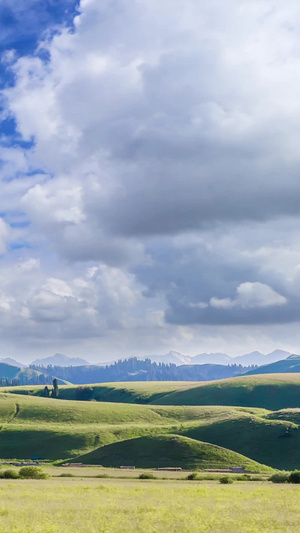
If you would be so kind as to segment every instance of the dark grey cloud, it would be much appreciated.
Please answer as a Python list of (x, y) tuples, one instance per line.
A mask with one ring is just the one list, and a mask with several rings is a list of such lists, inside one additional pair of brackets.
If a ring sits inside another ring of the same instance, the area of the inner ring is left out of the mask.
[[(163, 241), (160, 246), (154, 246), (148, 250), (152, 258), (151, 263), (138, 266), (135, 270), (136, 277), (147, 289), (144, 293), (147, 298), (164, 293), (167, 303), (165, 318), (168, 323), (180, 325), (261, 325), (287, 323), (299, 321), (300, 301), (299, 251), (294, 248), (294, 255), (288, 252), (293, 247), (297, 232), (292, 238), (286, 237), (287, 227), (283, 232), (279, 222), (277, 230), (277, 248), (274, 242), (270, 245), (268, 238), (270, 228), (260, 224), (244, 226), (243, 230), (227, 232), (225, 228), (219, 229), (218, 237), (213, 230), (202, 235), (202, 239), (198, 239), (194, 236), (188, 235), (170, 245), (170, 241)], [(255, 238), (256, 232), (261, 232), (260, 237)], [(285, 244), (281, 241), (286, 238)], [(289, 267), (286, 260), (290, 261)]]
[(290, 301), (288, 306), (283, 305), (279, 306), (275, 305), (262, 308), (245, 309), (238, 307), (231, 309), (218, 309), (210, 306), (205, 309), (200, 309), (193, 307), (184, 305), (176, 299), (169, 301), (170, 306), (166, 314), (166, 320), (173, 324), (178, 324), (193, 325), (198, 324), (214, 326), (239, 325), (250, 325), (285, 324), (300, 321), (300, 298)]

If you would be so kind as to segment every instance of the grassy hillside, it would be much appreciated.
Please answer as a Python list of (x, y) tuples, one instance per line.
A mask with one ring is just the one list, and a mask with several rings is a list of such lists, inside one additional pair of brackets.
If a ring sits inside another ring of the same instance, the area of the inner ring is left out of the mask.
[[(300, 409), (291, 409), (273, 412), (264, 409), (223, 406), (169, 406), (95, 402), (81, 402), (2, 393), (0, 397), (0, 458), (27, 458), (36, 457), (52, 460), (72, 460), (107, 445), (140, 437), (154, 437), (160, 435), (176, 435), (210, 443), (229, 449), (246, 456), (255, 461), (279, 468), (292, 469), (300, 466)], [(158, 453), (155, 457), (155, 462), (160, 461)], [(186, 468), (189, 463), (185, 462)]]
[[(41, 372), (37, 370), (29, 368), (18, 367), (14, 366), (4, 363), (0, 363), (0, 380), (10, 380), (8, 381), (17, 380), (20, 384), (33, 383), (46, 383), (51, 385), (53, 377), (47, 376)], [(58, 379), (58, 383), (64, 384), (69, 383), (63, 380)]]
[(24, 379), (32, 379), (32, 378), (40, 376), (42, 374), (39, 371), (27, 368), (22, 368), (14, 366), (4, 363), (0, 363), (0, 378), (6, 378), (11, 380), (14, 379), (20, 379), (21, 382), (26, 380)]
[[(259, 407), (271, 410), (278, 410), (288, 408), (300, 408), (300, 373), (298, 374), (281, 374), (246, 376), (241, 376), (224, 380), (209, 382), (144, 382), (101, 384), (89, 385), (91, 393), (88, 399), (105, 402), (132, 403), (158, 405), (227, 405)], [(77, 399), (78, 386), (60, 386), (59, 395), (60, 399)], [(17, 393), (39, 395), (43, 392), (41, 387), (24, 387), (22, 388), (5, 388), (5, 390)]]
[(263, 471), (264, 467), (256, 462), (252, 461), (241, 455), (221, 447), (176, 435), (159, 435), (126, 440), (101, 447), (77, 459), (85, 464), (101, 464), (105, 466), (119, 467), (122, 465), (134, 465), (138, 468), (146, 468), (167, 467), (176, 466), (190, 469), (221, 468), (226, 468), (235, 466), (244, 467), (248, 470), (257, 471)]
[(262, 417), (248, 416), (217, 421), (184, 430), (182, 433), (191, 438), (217, 444), (238, 452), (260, 462), (264, 462), (275, 467), (282, 469), (288, 468), (290, 469), (299, 468), (300, 462), (300, 454), (299, 450), (300, 442), (300, 436), (299, 425), (285, 420), (273, 420), (268, 416)]
[[(166, 394), (180, 390), (184, 390), (199, 386), (199, 382), (120, 382), (100, 384), (89, 384), (88, 388), (93, 390), (88, 400), (95, 400), (101, 402), (131, 403), (142, 404), (148, 404), (155, 400), (160, 401)], [(19, 394), (39, 396), (43, 394), (43, 386), (4, 387), (3, 392), (11, 392), (15, 394)], [(78, 389), (83, 386), (73, 385), (59, 387), (59, 399), (72, 400), (77, 400)]]
[[(166, 394), (159, 402), (164, 405), (228, 405), (262, 407), (267, 409), (274, 410), (295, 407), (300, 407), (300, 374), (273, 374), (269, 375), (245, 376), (201, 384), (185, 390), (179, 390), (175, 392)], [(151, 403), (155, 404), (158, 400), (154, 399)]]

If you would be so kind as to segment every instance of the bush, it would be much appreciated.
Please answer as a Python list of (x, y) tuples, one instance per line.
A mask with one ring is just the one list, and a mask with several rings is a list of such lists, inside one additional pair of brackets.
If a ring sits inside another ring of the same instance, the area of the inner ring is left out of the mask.
[(154, 475), (150, 473), (143, 473), (139, 475), (139, 479), (156, 479)]
[(19, 471), (19, 474), (20, 478), (27, 479), (47, 479), (50, 477), (49, 474), (43, 472), (41, 468), (33, 466), (24, 466), (26, 467), (22, 467)]
[(194, 472), (190, 474), (189, 474), (186, 479), (189, 480), (196, 480), (197, 476), (197, 474), (198, 473)]
[(300, 484), (300, 471), (295, 471), (291, 473), (290, 474), (288, 477), (288, 483)]
[(109, 478), (108, 474), (98, 474), (94, 477), (102, 479), (103, 478)]
[(83, 386), (85, 387), (79, 386), (76, 391), (76, 399), (82, 401), (88, 401), (92, 399), (94, 392), (93, 388), (89, 386)]
[(238, 475), (233, 478), (237, 481), (249, 481), (251, 480), (251, 476), (248, 474), (244, 474), (242, 475)]
[(206, 475), (197, 474), (197, 478), (195, 478), (199, 481), (215, 481), (217, 479), (215, 475), (205, 474)]
[(231, 477), (227, 476), (224, 476), (220, 478), (219, 481), (222, 484), (231, 484), (233, 483), (233, 479)]
[(63, 473), (58, 477), (64, 478), (68, 478), (73, 477), (75, 476), (71, 473)]
[(9, 470), (5, 470), (2, 474), (3, 474), (3, 478), (8, 479), (18, 479), (19, 477), (19, 475), (17, 471), (16, 470), (8, 469)]
[(285, 483), (288, 481), (289, 475), (288, 473), (284, 472), (278, 472), (274, 474), (268, 479), (273, 483)]

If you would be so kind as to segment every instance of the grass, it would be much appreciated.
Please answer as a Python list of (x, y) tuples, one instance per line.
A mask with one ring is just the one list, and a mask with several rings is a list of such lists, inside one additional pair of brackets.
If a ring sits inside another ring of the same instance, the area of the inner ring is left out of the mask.
[(182, 533), (257, 533), (295, 533), (299, 527), (299, 502), (300, 490), (297, 486), (254, 483), (244, 484), (222, 485), (218, 483), (202, 484), (198, 482), (167, 482), (155, 480), (83, 480), (73, 478), (38, 481), (0, 481), (0, 533), (86, 533), (113, 533), (117, 531), (121, 533)]
[[(62, 460), (71, 460), (108, 445), (141, 437), (150, 439), (162, 435), (175, 435), (213, 444), (234, 451), (262, 464), (281, 469), (291, 470), (299, 467), (300, 459), (300, 409), (287, 409), (274, 412), (259, 408), (220, 406), (164, 406), (71, 401), (1, 393), (0, 398), (0, 457), (7, 459), (13, 458), (24, 459), (35, 457), (53, 461)], [(184, 457), (176, 454), (172, 458), (175, 466), (181, 465), (186, 466), (188, 462), (182, 462)]]
[[(62, 474), (66, 473), (70, 473), (71, 477), (84, 478), (94, 478), (123, 479), (127, 479), (131, 480), (138, 479), (141, 474), (146, 473), (151, 473), (157, 480), (180, 481), (187, 480), (187, 475), (192, 472), (186, 470), (174, 471), (170, 471), (153, 469), (137, 468), (133, 470), (125, 470), (118, 468), (113, 468), (97, 466), (75, 466), (65, 467), (54, 464), (45, 464), (42, 469), (53, 477), (61, 477)], [(268, 481), (270, 477), (270, 471), (268, 471), (258, 474), (242, 474), (230, 473), (229, 475), (238, 481)], [(220, 477), (225, 474), (218, 472), (212, 472), (199, 471), (195, 472), (198, 481), (218, 481)], [(19, 467), (11, 467), (16, 469), (17, 472)]]
[(241, 455), (221, 447), (201, 442), (188, 438), (175, 435), (162, 435), (151, 437), (141, 437), (123, 441), (101, 447), (83, 456), (78, 457), (77, 461), (87, 464), (101, 464), (105, 466), (119, 467), (122, 465), (134, 465), (139, 468), (172, 467), (173, 466), (189, 469), (222, 468), (233, 466), (245, 467), (246, 470), (257, 471), (269, 470), (267, 468)]
[[(101, 402), (107, 402), (168, 405), (221, 405), (265, 408), (273, 411), (288, 408), (295, 408), (300, 407), (300, 373), (272, 374), (240, 376), (233, 378), (208, 382), (143, 382), (92, 384), (93, 392), (91, 399)], [(76, 399), (77, 385), (60, 386), (59, 395), (61, 399)], [(37, 387), (4, 388), (8, 391), (21, 394), (41, 395), (43, 387), (38, 386)]]
[(208, 442), (213, 443), (238, 452), (259, 462), (262, 462), (279, 469), (292, 469), (298, 467), (300, 460), (300, 435), (299, 426), (288, 421), (268, 419), (268, 415), (265, 417), (249, 416), (232, 418), (227, 420), (214, 421), (206, 424), (193, 427), (182, 431), (182, 433), (191, 438)]
[[(171, 393), (183, 389), (188, 389), (194, 384), (189, 382), (167, 382), (129, 382), (131, 383), (122, 382), (118, 383), (92, 384), (87, 385), (93, 389), (93, 394), (90, 399), (103, 402), (130, 403), (147, 404), (164, 397), (167, 393)], [(4, 391), (19, 394), (41, 396), (43, 393), (44, 386), (35, 385), (37, 386), (5, 387)], [(59, 399), (76, 400), (76, 394), (78, 385), (59, 386)], [(199, 384), (195, 381), (194, 386)]]
[[(245, 376), (210, 382), (203, 383), (185, 390), (179, 390), (175, 392), (166, 394), (159, 403), (163, 405), (231, 405), (249, 407), (258, 407), (273, 410), (296, 407), (300, 406), (299, 398), (300, 396), (300, 374), (273, 374), (271, 375)], [(154, 404), (158, 402), (152, 400)]]
[[(94, 386), (94, 402), (74, 402), (75, 387), (60, 387), (61, 396), (65, 394), (71, 398), (58, 400), (38, 397), (41, 388), (18, 388), (23, 394), (12, 394), (13, 389), (0, 394), (0, 458), (28, 459), (33, 456), (55, 461), (64, 460), (118, 466), (131, 463), (140, 468), (132, 471), (83, 467), (63, 468), (45, 465), (45, 471), (53, 476), (50, 480), (0, 480), (0, 533), (71, 533), (75, 532), (104, 533), (122, 532), (159, 533), (233, 533), (293, 533), (299, 529), (299, 486), (267, 482), (271, 470), (253, 461), (288, 470), (300, 467), (300, 410), (299, 405), (300, 375), (285, 376), (251, 376), (210, 383), (137, 383)], [(225, 468), (230, 466), (243, 466), (247, 469), (262, 471), (260, 483), (257, 476), (251, 476), (251, 484), (244, 475), (228, 475), (229, 484), (219, 483), (220, 474), (200, 473), (204, 468)], [(196, 480), (187, 481), (187, 472), (146, 471), (149, 466), (179, 466), (197, 471)]]

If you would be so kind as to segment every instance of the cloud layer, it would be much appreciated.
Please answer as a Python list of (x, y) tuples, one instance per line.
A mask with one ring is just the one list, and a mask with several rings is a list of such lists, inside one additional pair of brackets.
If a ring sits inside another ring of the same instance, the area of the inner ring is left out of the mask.
[(234, 350), (242, 349), (245, 330), (240, 334), (240, 325), (255, 333), (258, 348), (274, 342), (272, 324), (292, 324), (300, 320), (299, 270), (300, 260), (299, 230), (300, 56), (300, 7), (291, 1), (280, 5), (272, 0), (237, 1), (179, 0), (175, 2), (153, 0), (111, 1), (82, 0), (72, 28), (64, 27), (41, 38), (36, 53), (17, 58), (12, 54), (4, 56), (14, 80), (13, 86), (3, 91), (5, 114), (16, 121), (17, 134), (29, 147), (7, 146), (3, 137), (1, 165), (3, 227), (0, 231), (0, 247), (9, 251), (5, 261), (39, 261), (39, 277), (25, 285), (17, 296), (6, 295), (15, 315), (20, 314), (24, 335), (33, 341), (36, 336), (48, 343), (52, 334), (57, 338), (106, 339), (107, 345), (117, 331), (124, 340), (124, 349), (150, 350), (153, 337), (153, 349), (175, 342), (209, 350), (211, 336), (206, 325), (226, 344), (235, 332)]

